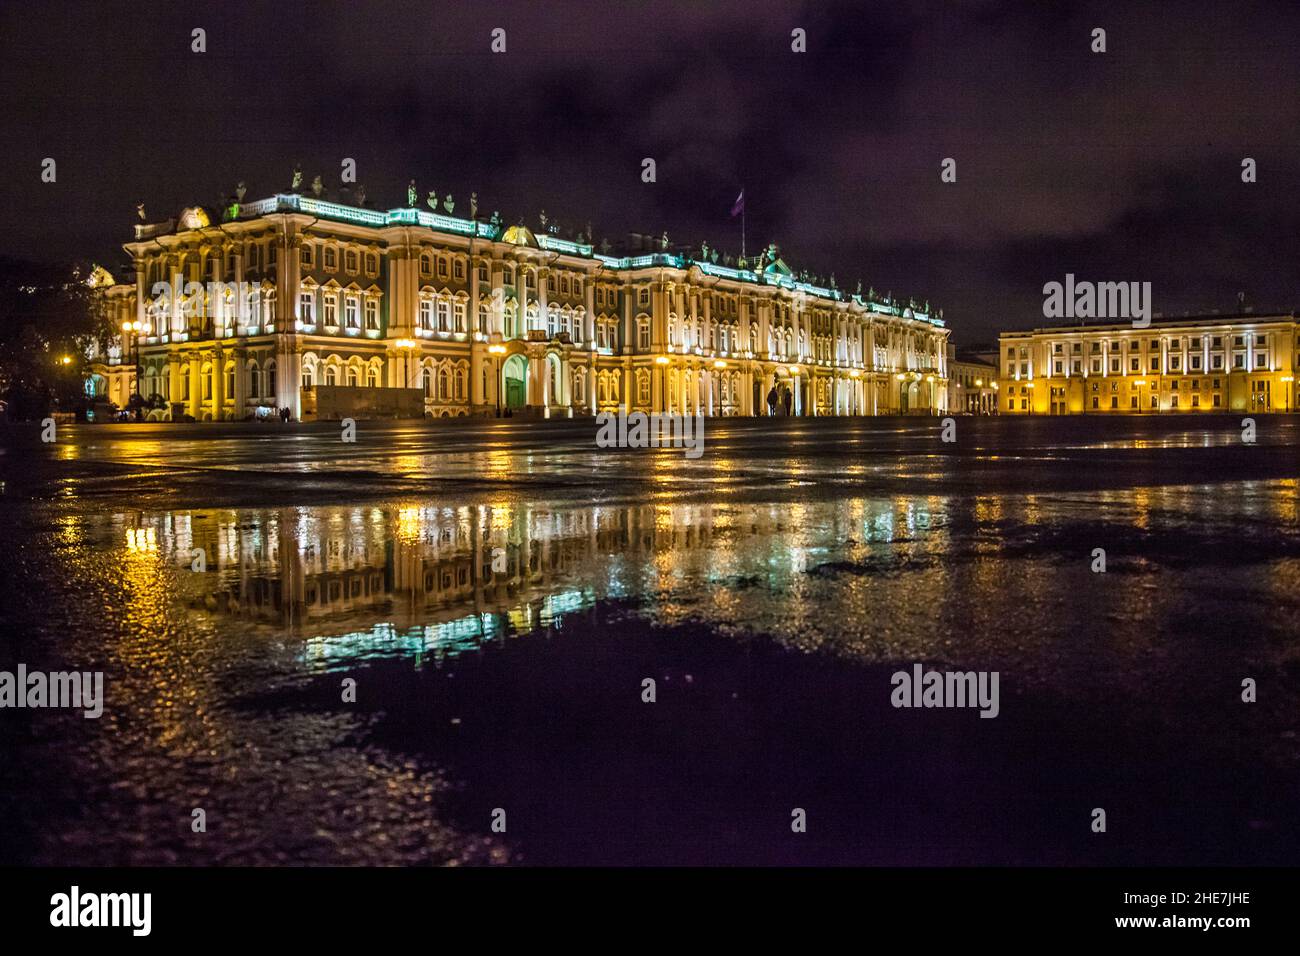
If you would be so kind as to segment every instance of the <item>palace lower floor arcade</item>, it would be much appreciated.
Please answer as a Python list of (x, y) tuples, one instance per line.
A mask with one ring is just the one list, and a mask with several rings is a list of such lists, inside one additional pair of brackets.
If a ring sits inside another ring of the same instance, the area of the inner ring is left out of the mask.
[(935, 414), (947, 411), (947, 381), (919, 372), (892, 372), (746, 358), (714, 359), (677, 354), (616, 356), (579, 348), (560, 341), (450, 342), (387, 340), (340, 342), (335, 336), (267, 335), (233, 344), (199, 340), (143, 349), (137, 364), (95, 366), (88, 386), (107, 400), (124, 406), (137, 385), (153, 420), (229, 421), (276, 414), (284, 407), (294, 419), (312, 418), (311, 391), (324, 388), (367, 389), (404, 388), (421, 390), (425, 417), (510, 414), (543, 417), (592, 415), (602, 412), (652, 411), (711, 416), (791, 415), (796, 416)]

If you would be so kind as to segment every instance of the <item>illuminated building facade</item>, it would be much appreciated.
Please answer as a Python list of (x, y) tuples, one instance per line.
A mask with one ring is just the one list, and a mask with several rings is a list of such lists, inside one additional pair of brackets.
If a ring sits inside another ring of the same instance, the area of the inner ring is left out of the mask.
[(667, 250), (622, 256), (596, 254), (591, 245), (512, 226), (409, 208), (380, 211), (290, 193), (232, 207), (220, 218), (197, 206), (166, 222), (136, 226), (136, 240), (125, 245), (135, 265), (135, 284), (119, 292), (132, 325), (123, 343), (92, 369), (113, 390), (113, 367), (139, 367), (139, 394), (153, 402), (150, 419), (238, 420), (287, 407), (294, 418), (313, 418), (320, 389), (419, 389), (426, 417), (503, 413), (552, 417), (639, 410), (724, 415), (769, 414), (768, 394), (776, 389), (778, 412), (804, 416), (934, 413), (947, 409), (946, 329), (941, 318), (887, 296), (860, 296), (799, 281), (771, 247), (762, 269), (740, 270)]
[(993, 415), (998, 413), (998, 370), (995, 357), (985, 360), (984, 354), (959, 353), (950, 343), (948, 365), (948, 408), (951, 413), (978, 415)]
[(1300, 324), (1294, 314), (1248, 315), (1156, 320), (1144, 329), (1125, 324), (1055, 327), (1000, 335), (1000, 413), (1005, 414), (1112, 414), (1137, 413), (1290, 412), (1297, 407), (1295, 371), (1300, 343)]

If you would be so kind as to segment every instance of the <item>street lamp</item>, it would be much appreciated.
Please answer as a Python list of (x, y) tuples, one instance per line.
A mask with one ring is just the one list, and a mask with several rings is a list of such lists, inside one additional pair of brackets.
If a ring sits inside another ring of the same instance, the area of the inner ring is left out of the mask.
[(1033, 391), (1037, 384), (1031, 381), (1027, 383), (1027, 387), (1030, 391), (1029, 402), (1029, 414), (1032, 418), (1033, 413), (1034, 399)]
[(410, 388), (409, 364), (409, 360), (411, 353), (415, 348), (416, 344), (414, 340), (408, 338), (396, 339), (394, 345), (397, 349), (403, 353), (403, 388)]
[[(141, 322), (133, 320), (123, 322), (122, 326), (123, 332), (127, 335), (132, 351), (134, 376), (133, 389), (135, 396), (139, 397), (140, 391), (139, 334), (143, 327)], [(130, 333), (136, 333), (133, 337)]]
[(1286, 385), (1286, 412), (1290, 412), (1290, 400), (1292, 389), (1292, 384), (1294, 381), (1294, 376), (1288, 375), (1280, 377), (1280, 381)]
[(501, 389), (502, 385), (501, 376), (501, 361), (500, 356), (506, 352), (505, 346), (500, 344), (488, 345), (488, 353), (496, 357), (494, 363), (494, 389), (496, 408), (496, 417), (501, 418)]

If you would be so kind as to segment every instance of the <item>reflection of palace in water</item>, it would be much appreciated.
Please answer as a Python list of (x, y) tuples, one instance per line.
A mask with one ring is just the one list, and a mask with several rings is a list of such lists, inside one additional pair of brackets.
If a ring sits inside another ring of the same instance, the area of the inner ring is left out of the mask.
[[(503, 505), (424, 507), (349, 506), (248, 511), (170, 512), (143, 517), (125, 529), (128, 551), (152, 553), (162, 565), (174, 566), (181, 591), (195, 611), (285, 630), (308, 641), (308, 656), (351, 657), (368, 650), (456, 652), (496, 637), (530, 632), (603, 600), (652, 599), (688, 582), (725, 590), (741, 577), (761, 577), (768, 586), (783, 586), (810, 565), (810, 532), (800, 527), (801, 517), (785, 505), (646, 504), (553, 510)], [(882, 503), (878, 511), (861, 501), (837, 503), (837, 523), (814, 534), (886, 540), (930, 519), (923, 501)], [(189, 576), (196, 549), (203, 550), (207, 573)]]

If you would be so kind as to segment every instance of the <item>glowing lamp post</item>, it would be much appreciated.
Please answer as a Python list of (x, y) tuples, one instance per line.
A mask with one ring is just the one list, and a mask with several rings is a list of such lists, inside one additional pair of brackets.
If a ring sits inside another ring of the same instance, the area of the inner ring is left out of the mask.
[(124, 335), (131, 348), (132, 360), (134, 374), (133, 385), (133, 391), (137, 398), (140, 394), (139, 340), (139, 334), (143, 327), (139, 321), (124, 321), (122, 327)]
[(409, 362), (412, 352), (415, 348), (416, 344), (414, 340), (408, 338), (396, 339), (393, 345), (403, 354), (403, 388), (410, 388)]
[(501, 360), (500, 356), (507, 352), (505, 346), (498, 344), (488, 345), (488, 353), (495, 356), (494, 363), (494, 387), (496, 410), (496, 417), (501, 418), (501, 389), (502, 385), (501, 376)]

